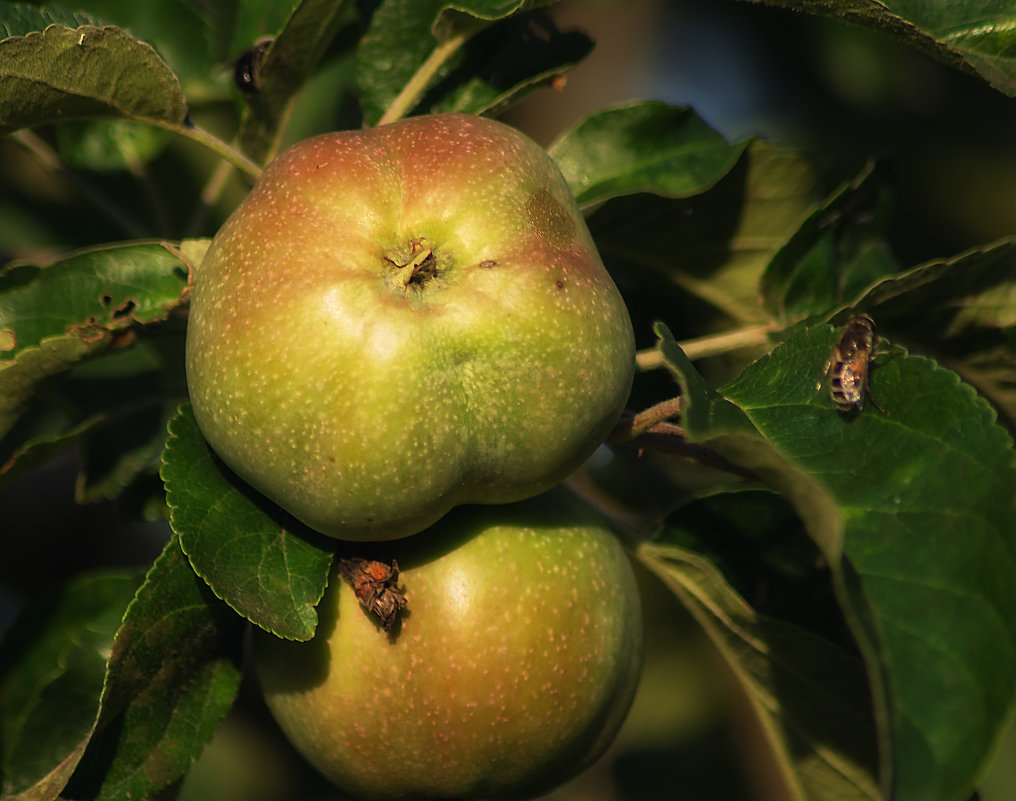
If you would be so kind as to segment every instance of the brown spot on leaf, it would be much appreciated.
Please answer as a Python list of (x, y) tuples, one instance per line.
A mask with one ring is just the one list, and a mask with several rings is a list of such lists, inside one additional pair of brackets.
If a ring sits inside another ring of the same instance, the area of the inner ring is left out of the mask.
[(15, 348), (17, 340), (15, 330), (8, 328), (0, 329), (0, 351), (10, 351)]
[(76, 336), (84, 342), (89, 344), (98, 342), (105, 338), (109, 333), (108, 329), (96, 322), (94, 318), (90, 318), (83, 323), (77, 324), (69, 324), (65, 330), (68, 336)]
[(135, 332), (129, 329), (125, 329), (114, 333), (111, 345), (114, 348), (125, 348), (134, 344), (137, 338)]

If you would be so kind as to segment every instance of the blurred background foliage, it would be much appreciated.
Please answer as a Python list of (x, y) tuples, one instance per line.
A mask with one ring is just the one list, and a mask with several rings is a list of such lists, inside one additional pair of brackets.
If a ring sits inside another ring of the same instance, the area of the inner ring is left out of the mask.
[[(701, 0), (567, 0), (549, 9), (561, 30), (582, 29), (597, 43), (592, 55), (568, 75), (563, 87), (533, 93), (504, 117), (544, 144), (588, 113), (618, 101), (647, 97), (691, 106), (730, 141), (752, 135), (813, 154), (826, 192), (855, 175), (874, 156), (888, 164), (894, 198), (887, 239), (898, 264), (909, 266), (1016, 233), (1016, 101), (876, 32), (759, 5)], [(643, 581), (650, 618), (647, 672), (631, 715), (616, 744), (594, 768), (551, 796), (559, 801), (671, 798), (674, 784), (685, 787), (684, 798), (765, 801), (782, 797), (747, 710), (738, 706), (736, 686), (672, 596), (647, 575)], [(106, 172), (89, 178), (98, 194), (122, 207), (111, 214), (81, 189), (76, 174), (33, 157), (11, 138), (0, 139), (0, 260), (39, 258), (73, 248), (132, 237), (129, 221), (168, 237), (210, 235), (246, 189), (237, 177), (208, 216), (196, 215), (190, 200), (200, 192), (214, 158), (191, 144), (121, 123), (111, 136), (128, 159), (111, 154)], [(70, 454), (45, 470), (22, 479), (0, 496), (0, 517), (9, 541), (22, 549), (0, 564), (0, 631), (13, 615), (20, 598), (96, 566), (143, 565), (159, 552), (168, 529), (160, 519), (141, 524), (113, 502), (73, 505), (76, 466)], [(273, 801), (335, 798), (335, 791), (314, 776), (284, 742), (249, 686), (217, 737), (178, 790), (181, 801)], [(232, 41), (213, 54), (217, 70), (187, 69), (189, 42), (185, 16), (171, 23), (181, 31), (170, 57), (202, 126), (227, 135), (236, 111), (229, 60), (242, 48)], [(294, 141), (313, 131), (359, 125), (348, 91), (355, 66), (341, 34), (323, 68), (303, 94), (288, 138)], [(1016, 799), (1016, 735), (1010, 735), (980, 791), (982, 801)], [(85, 124), (52, 136), (48, 143), (72, 165), (78, 152), (92, 165), (111, 139)], [(144, 18), (145, 3), (138, 3), (135, 20), (107, 19), (137, 29), (165, 23)], [(101, 17), (103, 3), (92, 2), (87, 10)], [(44, 485), (48, 504), (37, 503)]]

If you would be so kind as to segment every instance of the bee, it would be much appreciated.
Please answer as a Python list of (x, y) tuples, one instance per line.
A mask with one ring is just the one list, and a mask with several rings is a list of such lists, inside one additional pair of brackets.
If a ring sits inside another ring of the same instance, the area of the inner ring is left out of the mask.
[(818, 389), (827, 381), (831, 398), (842, 412), (858, 412), (862, 410), (866, 400), (884, 415), (888, 413), (871, 397), (869, 386), (869, 368), (875, 357), (876, 339), (874, 321), (866, 314), (858, 314), (850, 317), (842, 334), (825, 365), (823, 381), (819, 383)]

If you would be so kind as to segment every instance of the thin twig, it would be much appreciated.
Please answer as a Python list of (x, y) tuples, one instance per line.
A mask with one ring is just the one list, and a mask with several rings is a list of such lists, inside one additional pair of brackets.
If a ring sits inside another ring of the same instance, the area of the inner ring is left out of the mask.
[(640, 412), (623, 417), (615, 427), (609, 437), (609, 442), (620, 442), (629, 441), (648, 431), (658, 424), (680, 415), (681, 407), (681, 397), (675, 397), (659, 403)]
[(433, 78), (456, 51), (468, 40), (475, 30), (461, 32), (444, 41), (440, 42), (392, 102), (379, 121), (378, 125), (388, 124), (402, 118), (412, 109), (422, 96)]
[[(741, 349), (747, 347), (767, 344), (769, 334), (777, 329), (771, 324), (763, 324), (714, 335), (685, 340), (677, 343), (691, 361)], [(664, 366), (663, 356), (657, 348), (650, 348), (637, 352), (636, 363), (640, 371), (647, 371)]]

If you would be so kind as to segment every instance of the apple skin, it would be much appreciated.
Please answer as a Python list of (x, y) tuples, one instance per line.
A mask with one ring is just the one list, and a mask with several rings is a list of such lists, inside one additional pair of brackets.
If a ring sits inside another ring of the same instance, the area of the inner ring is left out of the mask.
[(626, 404), (634, 371), (634, 337), (625, 304), (604, 268), (567, 185), (551, 158), (537, 144), (509, 126), (467, 114), (417, 117), (373, 129), (326, 134), (298, 143), (275, 160), (214, 239), (194, 279), (187, 339), (188, 384), (198, 424), (216, 454), (242, 479), (314, 530), (345, 540), (387, 540), (418, 533), (459, 503), (507, 503), (534, 496), (558, 483), (586, 459), (609, 432)]
[(397, 558), (408, 606), (388, 634), (360, 606), (349, 584), (334, 574), (320, 607), (317, 636), (307, 643), (284, 641), (258, 629), (253, 643), (254, 661), (266, 702), (287, 737), (315, 768), (352, 797), (366, 799), (416, 799), (527, 798), (550, 791), (588, 766), (610, 745), (627, 712), (639, 680), (642, 652), (642, 620), (638, 588), (626, 552), (597, 513), (561, 490), (504, 507), (459, 507), (425, 534), (396, 542), (359, 546), (376, 558)]

